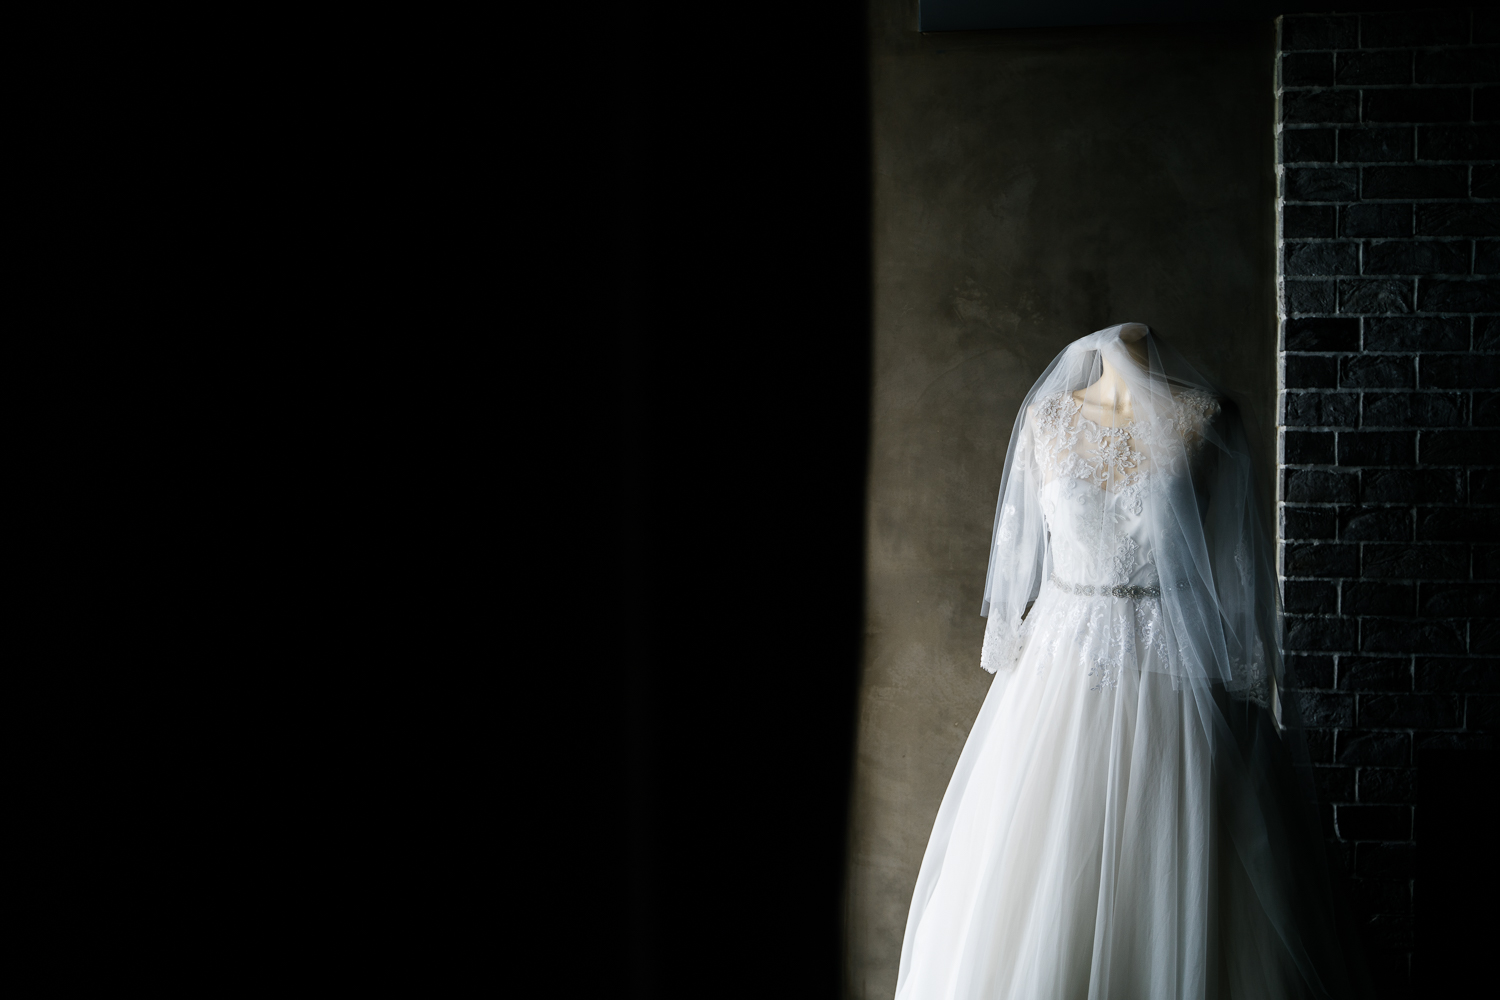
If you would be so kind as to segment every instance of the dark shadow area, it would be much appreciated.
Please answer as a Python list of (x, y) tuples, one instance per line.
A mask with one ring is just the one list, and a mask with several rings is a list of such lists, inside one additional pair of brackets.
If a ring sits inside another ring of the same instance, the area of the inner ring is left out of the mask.
[(799, 14), (796, 30), (746, 25), (742, 12), (697, 8), (688, 27), (664, 29), (631, 10), (615, 16), (616, 73), (607, 96), (614, 106), (611, 336), (616, 368), (602, 428), (616, 452), (603, 506), (609, 546), (597, 568), (619, 600), (606, 609), (602, 632), (613, 637), (599, 718), (613, 731), (606, 767), (624, 780), (605, 826), (625, 831), (628, 884), (610, 884), (627, 900), (628, 936), (621, 972), (630, 987), (600, 994), (642, 997), (834, 996), (839, 989), (840, 899), (861, 619), (864, 487), (869, 385), (868, 113), (863, 4), (839, 2)]
[(1417, 997), (1480, 996), (1493, 990), (1494, 909), (1500, 896), (1500, 868), (1493, 842), (1500, 815), (1500, 755), (1488, 749), (1425, 749), (1418, 752), (1418, 788), (1416, 814), (1415, 928), (1412, 977)]

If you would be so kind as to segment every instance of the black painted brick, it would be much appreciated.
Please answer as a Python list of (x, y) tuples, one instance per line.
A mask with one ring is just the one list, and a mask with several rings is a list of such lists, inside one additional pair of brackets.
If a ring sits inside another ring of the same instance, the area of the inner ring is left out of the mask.
[(1483, 316), (1475, 318), (1473, 351), (1500, 351), (1500, 317), (1494, 316)]
[(1279, 136), (1279, 148), (1280, 162), (1287, 164), (1303, 162), (1332, 162), (1335, 158), (1335, 133), (1334, 129), (1318, 128), (1306, 128), (1302, 129), (1284, 129)]
[(1481, 8), (1474, 11), (1472, 28), (1473, 32), (1472, 43), (1477, 45), (1482, 44), (1495, 44), (1500, 43), (1500, 11), (1495, 8)]
[(1423, 388), (1454, 389), (1489, 389), (1500, 388), (1500, 355), (1442, 355), (1422, 356), (1420, 379)]
[[(1327, 508), (1303, 508), (1284, 506), (1282, 510), (1282, 537), (1286, 539), (1322, 539), (1331, 540), (1337, 537), (1337, 520), (1334, 510)], [(1330, 613), (1336, 611), (1335, 607), (1321, 608), (1301, 608)], [(1296, 610), (1291, 607), (1291, 598), (1287, 597), (1287, 610)]]
[(1416, 662), (1415, 685), (1418, 691), (1453, 692), (1500, 692), (1500, 660), (1472, 658), (1439, 658), (1419, 657)]
[(1472, 168), (1470, 192), (1471, 196), (1477, 198), (1493, 198), (1500, 197), (1500, 167), (1476, 165)]
[[(1290, 650), (1319, 651), (1335, 651), (1355, 649), (1358, 645), (1359, 635), (1358, 623), (1354, 620), (1340, 617), (1310, 617), (1287, 615), (1284, 622), (1285, 636), (1285, 649)], [(1314, 721), (1310, 719), (1308, 724), (1325, 725), (1346, 725), (1350, 722)], [(1308, 710), (1307, 703), (1303, 703), (1304, 713)]]
[(1395, 317), (1391, 318), (1371, 318), (1365, 321), (1364, 348), (1371, 351), (1467, 351), (1469, 347), (1469, 319), (1463, 318), (1414, 317)]
[(1317, 766), (1312, 768), (1312, 780), (1318, 800), (1325, 802), (1353, 802), (1356, 798), (1356, 777), (1357, 769), (1344, 766)]
[[(1393, 584), (1350, 580), (1342, 584), (1342, 608), (1345, 615), (1412, 616), (1416, 608), (1416, 589), (1412, 584), (1398, 583)], [(1340, 686), (1344, 686), (1342, 679), (1347, 660), (1340, 664)]]
[(1492, 745), (1486, 736), (1469, 733), (1459, 732), (1436, 732), (1438, 733), (1417, 734), (1416, 748), (1419, 752), (1430, 749), (1461, 749), (1478, 748), (1487, 749)]
[(1471, 502), (1482, 504), (1500, 504), (1500, 470), (1488, 469), (1476, 469), (1470, 471), (1470, 480)]
[(1360, 343), (1360, 321), (1356, 319), (1322, 318), (1288, 319), (1284, 326), (1284, 351), (1358, 351)]
[(1411, 834), (1411, 810), (1410, 806), (1380, 805), (1337, 805), (1336, 810), (1336, 823), (1340, 837), (1350, 840), (1399, 841), (1408, 839)]
[(1334, 759), (1337, 763), (1385, 766), (1408, 766), (1411, 762), (1411, 739), (1407, 733), (1375, 732), (1368, 733), (1360, 732), (1338, 731), (1336, 735)]
[(1491, 312), (1500, 311), (1500, 281), (1483, 277), (1466, 280), (1438, 278), (1423, 279), (1419, 284), (1418, 297), (1418, 308), (1425, 312)]
[[(1333, 759), (1335, 735), (1335, 731), (1323, 729), (1306, 729), (1304, 733), (1304, 744), (1307, 748), (1308, 758), (1311, 763), (1331, 763)], [(1320, 657), (1316, 659), (1326, 659)]]
[(1406, 881), (1413, 877), (1415, 869), (1415, 857), (1414, 848), (1412, 844), (1364, 842), (1357, 845), (1355, 871), (1363, 878)]
[(1412, 685), (1408, 658), (1354, 656), (1347, 655), (1339, 657), (1338, 672), (1338, 690), (1349, 692), (1409, 692)]
[(1363, 48), (1379, 48), (1442, 45), (1461, 45), (1469, 43), (1469, 13), (1464, 10), (1446, 10), (1364, 14), (1361, 19), (1359, 44)]
[(1414, 464), (1416, 454), (1416, 436), (1414, 432), (1396, 431), (1339, 432), (1337, 448), (1338, 458), (1337, 464), (1344, 466), (1361, 466), (1366, 465), (1397, 466)]
[[(1469, 121), (1470, 117), (1470, 88), (1444, 88), (1384, 89), (1363, 91), (1363, 121), (1368, 122), (1396, 122), (1429, 123)], [(1346, 118), (1302, 118), (1303, 121), (1345, 122), (1351, 120)], [(1307, 114), (1320, 107), (1308, 103)]]
[(1370, 917), (1361, 929), (1361, 937), (1375, 955), (1375, 968), (1380, 969), (1380, 961), (1389, 961), (1388, 971), (1382, 975), (1382, 979), (1404, 975), (1407, 971), (1403, 953), (1413, 948), (1413, 921), (1409, 916), (1390, 914), (1377, 914)]
[(1319, 693), (1302, 691), (1293, 694), (1289, 692), (1289, 696), (1294, 696), (1302, 719), (1308, 726), (1346, 728), (1353, 725), (1356, 711), (1355, 697), (1347, 694)]
[(1477, 580), (1500, 579), (1500, 546), (1493, 546), (1475, 545), (1473, 549), (1473, 578)]
[(1286, 167), (1283, 172), (1283, 196), (1288, 201), (1352, 201), (1358, 197), (1359, 169), (1339, 167)]
[(1468, 167), (1445, 166), (1373, 166), (1363, 168), (1362, 197), (1366, 199), (1421, 199), (1465, 197), (1468, 193)]
[[(1477, 427), (1491, 427), (1500, 426), (1500, 395), (1489, 393), (1476, 393), (1473, 397), (1471, 423)], [(1477, 502), (1500, 503), (1500, 498), (1496, 498)]]
[[(1360, 623), (1360, 651), (1367, 652), (1408, 653), (1417, 648), (1432, 653), (1461, 654), (1465, 652), (1466, 641), (1463, 628), (1450, 621), (1374, 618), (1361, 618)], [(1363, 715), (1361, 725), (1372, 725)]]
[(1412, 161), (1415, 157), (1415, 131), (1412, 126), (1392, 128), (1346, 128), (1337, 130), (1337, 156), (1339, 162), (1348, 163)]
[[(1287, 124), (1315, 124), (1354, 123), (1360, 120), (1360, 92), (1349, 90), (1330, 90), (1326, 91), (1287, 91), (1282, 94), (1282, 121)], [(1445, 121), (1454, 119), (1423, 117), (1419, 118), (1384, 119), (1394, 121)], [(1468, 117), (1466, 103), (1464, 119)]]
[(1465, 725), (1467, 729), (1477, 732), (1494, 731), (1497, 727), (1497, 719), (1500, 719), (1500, 696), (1470, 695), (1465, 698)]
[(1410, 541), (1412, 537), (1412, 519), (1409, 511), (1403, 508), (1377, 507), (1357, 507), (1340, 510), (1338, 535), (1339, 541)]
[(1500, 510), (1488, 508), (1425, 508), (1418, 511), (1417, 524), (1417, 539), (1427, 541), (1446, 541), (1493, 542), (1500, 541)]
[(1464, 396), (1455, 394), (1417, 392), (1388, 394), (1368, 393), (1364, 394), (1361, 427), (1420, 427), (1459, 426), (1464, 423)]
[(1359, 261), (1358, 244), (1351, 242), (1295, 242), (1289, 241), (1284, 244), (1283, 273), (1289, 276), (1300, 275), (1324, 276), (1329, 275), (1354, 275), (1359, 273)]
[(1327, 432), (1312, 432), (1287, 430), (1283, 436), (1283, 461), (1287, 464), (1334, 464), (1335, 448), (1335, 435)]
[(1495, 159), (1500, 158), (1500, 127), (1488, 125), (1443, 125), (1419, 127), (1418, 132), (1418, 158), (1425, 160), (1452, 160)]
[(1357, 798), (1360, 803), (1411, 803), (1415, 796), (1415, 771), (1409, 768), (1360, 768), (1357, 777)]
[(1477, 465), (1500, 465), (1500, 449), (1497, 445), (1497, 434), (1487, 430), (1454, 430), (1423, 431), (1420, 448), (1422, 464)]
[(1359, 727), (1366, 728), (1394, 728), (1453, 729), (1461, 726), (1461, 713), (1458, 697), (1446, 694), (1372, 694), (1359, 697)]
[(1477, 122), (1486, 122), (1500, 119), (1500, 87), (1482, 87), (1476, 89), (1473, 94), (1473, 120)]
[(1335, 65), (1334, 61), (1335, 57), (1332, 52), (1301, 52), (1282, 54), (1280, 61), (1280, 79), (1283, 87), (1299, 87), (1310, 86), (1317, 87), (1330, 86), (1334, 83)]
[(1300, 280), (1287, 280), (1284, 284), (1285, 305), (1289, 314), (1310, 313), (1333, 313), (1336, 308), (1336, 284), (1330, 280), (1314, 281)]
[(1427, 583), (1422, 584), (1420, 606), (1422, 615), (1443, 618), (1470, 617), (1475, 618), (1491, 618), (1500, 617), (1500, 585), (1471, 582)]
[(1463, 48), (1417, 51), (1414, 70), (1415, 81), (1419, 84), (1449, 84), (1500, 81), (1500, 50), (1481, 48)]
[(1366, 503), (1460, 503), (1464, 501), (1464, 494), (1462, 474), (1459, 470), (1438, 469), (1406, 470), (1377, 469), (1364, 471), (1360, 501)]
[(1360, 420), (1360, 395), (1353, 393), (1320, 393), (1286, 392), (1283, 398), (1283, 424), (1293, 427), (1357, 427)]
[(1473, 270), (1474, 274), (1482, 274), (1491, 275), (1500, 273), (1500, 240), (1482, 240), (1475, 243)]
[[(1349, 880), (1349, 888), (1356, 905), (1361, 907), (1363, 912), (1379, 914), (1404, 914), (1412, 911), (1410, 882), (1384, 878), (1374, 878), (1356, 877)], [(1387, 845), (1371, 842), (1361, 842), (1358, 846), (1382, 847)]]
[(1446, 544), (1406, 545), (1396, 544), (1366, 544), (1361, 547), (1362, 573), (1321, 574), (1307, 573), (1302, 575), (1319, 575), (1362, 576), (1369, 579), (1432, 579), (1434, 580), (1468, 578), (1468, 551), (1466, 546)]
[(1416, 216), (1415, 230), (1418, 236), (1491, 236), (1500, 231), (1500, 203), (1432, 203), (1416, 205)]
[(1475, 622), (1471, 628), (1471, 639), (1469, 652), (1474, 655), (1483, 656), (1500, 655), (1500, 623), (1492, 622)]
[(1412, 235), (1414, 225), (1412, 204), (1369, 203), (1345, 206), (1340, 211), (1340, 235), (1347, 237), (1402, 237)]
[(1464, 727), (1474, 733), (1488, 733), (1500, 728), (1496, 721), (1500, 719), (1500, 698), (1491, 694), (1471, 694), (1464, 701)]
[(1387, 278), (1383, 279), (1347, 279), (1338, 281), (1339, 312), (1343, 314), (1392, 313), (1411, 313), (1413, 308), (1413, 281), (1409, 278)]
[(1329, 503), (1352, 502), (1359, 498), (1359, 474), (1344, 471), (1322, 470), (1283, 470), (1283, 499), (1290, 502), (1315, 503)]
[(1286, 354), (1284, 360), (1284, 383), (1287, 388), (1334, 388), (1337, 384), (1337, 358), (1328, 356), (1312, 355)]
[(1339, 596), (1337, 587), (1334, 583), (1326, 581), (1305, 581), (1294, 580), (1286, 582), (1283, 601), (1285, 611), (1290, 613), (1325, 614), (1337, 613)]
[(1364, 252), (1363, 273), (1370, 274), (1467, 274), (1469, 270), (1471, 245), (1470, 241), (1440, 240), (1422, 240), (1418, 241), (1376, 241), (1367, 245)]
[(1362, 354), (1342, 357), (1339, 383), (1342, 388), (1410, 388), (1416, 384), (1414, 359), (1406, 356)]
[[(1286, 658), (1287, 675), (1290, 686), (1306, 689), (1330, 688), (1334, 686), (1335, 669), (1333, 657), (1317, 655), (1293, 655)], [(1289, 581), (1289, 585), (1298, 581)]]
[(1288, 205), (1283, 208), (1282, 226), (1284, 238), (1322, 238), (1334, 236), (1336, 231), (1336, 208), (1330, 205)]
[(1357, 85), (1408, 84), (1413, 83), (1413, 55), (1411, 51), (1369, 51), (1353, 50), (1336, 53), (1336, 83), (1341, 86)]
[[(1289, 543), (1284, 544), (1283, 563), (1286, 575), (1293, 576), (1336, 577), (1353, 577), (1359, 575), (1359, 546), (1329, 543)], [(1409, 578), (1410, 574), (1402, 574)], [(1352, 642), (1348, 648), (1353, 648)]]

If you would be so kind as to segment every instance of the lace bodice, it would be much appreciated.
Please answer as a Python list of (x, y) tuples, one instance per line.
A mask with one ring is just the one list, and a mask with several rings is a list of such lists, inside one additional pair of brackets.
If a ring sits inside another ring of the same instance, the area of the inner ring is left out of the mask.
[[(1154, 555), (1142, 514), (1147, 494), (1163, 475), (1186, 474), (1186, 468), (1177, 468), (1180, 459), (1192, 457), (1164, 455), (1134, 421), (1115, 427), (1105, 427), (1083, 416), (1083, 404), (1067, 393), (1046, 397), (1033, 415), (1034, 460), (1040, 479), (1039, 502), (1049, 530), (1053, 572), (1063, 580), (1085, 584), (1155, 585)], [(1218, 410), (1218, 404), (1204, 392), (1190, 392), (1177, 397), (1173, 424), (1191, 449), (1202, 441), (1202, 428)]]
[[(1029, 415), (1036, 497), (1047, 528), (1049, 574), (1037, 605), (1014, 638), (991, 616), (982, 663), (988, 670), (1019, 657), (1028, 636), (1040, 629), (1048, 635), (1042, 640), (1055, 647), (1065, 631), (1079, 649), (1089, 649), (1087, 668), (1108, 686), (1123, 664), (1146, 654), (1165, 656), (1155, 555), (1144, 509), (1152, 491), (1164, 487), (1169, 476), (1188, 475), (1206, 425), (1219, 411), (1218, 403), (1206, 393), (1191, 391), (1174, 398), (1175, 412), (1164, 429), (1159, 422), (1155, 434), (1133, 422), (1107, 428), (1083, 416), (1083, 404), (1067, 392), (1047, 397)], [(1174, 443), (1176, 453), (1161, 442)]]

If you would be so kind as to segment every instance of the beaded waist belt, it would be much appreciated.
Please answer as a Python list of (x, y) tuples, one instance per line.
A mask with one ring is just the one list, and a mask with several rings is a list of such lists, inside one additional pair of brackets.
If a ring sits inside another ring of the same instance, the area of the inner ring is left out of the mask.
[(1070, 583), (1060, 580), (1055, 573), (1050, 576), (1050, 583), (1065, 592), (1080, 596), (1109, 596), (1119, 598), (1141, 599), (1146, 598), (1159, 598), (1162, 592), (1158, 586), (1141, 586), (1121, 584), (1111, 585), (1094, 585)]

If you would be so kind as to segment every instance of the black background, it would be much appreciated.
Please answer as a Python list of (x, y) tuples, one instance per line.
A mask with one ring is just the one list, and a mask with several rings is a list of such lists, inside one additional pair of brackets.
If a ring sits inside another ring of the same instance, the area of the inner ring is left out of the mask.
[(870, 354), (867, 87), (863, 5), (841, 1), (747, 26), (739, 16), (695, 7), (690, 31), (618, 16), (613, 34), (611, 235), (613, 372), (603, 425), (617, 457), (606, 500), (607, 574), (620, 596), (601, 621), (621, 656), (598, 673), (595, 728), (617, 734), (603, 762), (617, 795), (598, 829), (623, 867), (603, 870), (604, 899), (624, 902), (607, 920), (609, 938), (628, 926), (624, 954), (632, 996), (832, 996), (840, 989), (841, 895), (861, 622), (864, 479)]

